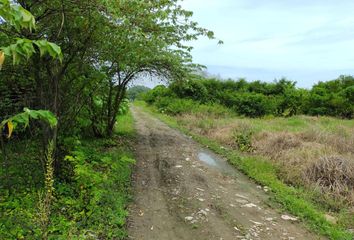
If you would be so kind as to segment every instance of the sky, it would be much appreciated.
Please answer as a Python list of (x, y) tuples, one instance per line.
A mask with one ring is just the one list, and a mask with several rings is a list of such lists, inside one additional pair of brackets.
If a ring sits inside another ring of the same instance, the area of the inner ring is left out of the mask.
[(297, 86), (308, 88), (319, 81), (325, 81), (334, 79), (341, 75), (354, 75), (354, 0), (185, 0), (180, 3), (184, 8), (194, 12), (193, 20), (198, 22), (200, 26), (213, 30), (218, 39), (224, 40), (224, 44), (218, 45), (216, 40), (209, 40), (204, 38), (189, 43), (194, 47), (192, 54), (195, 62), (207, 66), (209, 73), (226, 78), (245, 78), (250, 81), (255, 80), (270, 81), (284, 77), (297, 82)]

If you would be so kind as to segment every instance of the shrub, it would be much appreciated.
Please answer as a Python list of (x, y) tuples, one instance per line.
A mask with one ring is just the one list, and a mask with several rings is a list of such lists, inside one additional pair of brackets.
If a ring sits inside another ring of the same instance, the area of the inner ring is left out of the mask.
[(175, 82), (172, 84), (170, 86), (171, 91), (175, 93), (179, 98), (187, 98), (203, 102), (207, 101), (208, 92), (207, 88), (203, 85), (201, 81), (197, 80), (184, 80), (186, 81), (181, 81)]
[(252, 128), (247, 124), (241, 124), (234, 132), (234, 136), (235, 142), (239, 150), (243, 152), (252, 152), (254, 149), (252, 145), (252, 139), (253, 133), (254, 133)]
[(150, 104), (152, 104), (157, 101), (158, 98), (169, 96), (173, 95), (171, 91), (163, 85), (158, 85), (153, 89), (143, 95), (143, 100)]
[(261, 94), (245, 93), (243, 93), (238, 95), (238, 101), (236, 105), (234, 108), (238, 114), (247, 116), (248, 117), (261, 117), (274, 112), (274, 103), (270, 99), (265, 96)]
[[(334, 197), (338, 197), (342, 196), (347, 198), (351, 198), (354, 196), (352, 194), (354, 190), (354, 162), (347, 159), (342, 158), (335, 156), (327, 156), (320, 158), (320, 160), (313, 163), (305, 172), (304, 176), (310, 184), (314, 184), (318, 186), (323, 193), (330, 192)], [(354, 199), (348, 199), (353, 202)]]
[(200, 104), (192, 100), (182, 99), (170, 99), (170, 101), (168, 105), (166, 106), (165, 111), (168, 114), (173, 115), (177, 115), (185, 113), (189, 113), (194, 109), (192, 108), (197, 108), (199, 105)]

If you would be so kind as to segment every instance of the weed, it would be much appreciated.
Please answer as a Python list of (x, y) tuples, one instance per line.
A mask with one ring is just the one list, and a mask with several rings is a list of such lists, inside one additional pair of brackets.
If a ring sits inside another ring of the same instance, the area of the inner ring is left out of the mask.
[(334, 197), (338, 196), (342, 196), (346, 197), (350, 201), (354, 203), (354, 199), (351, 199), (354, 191), (354, 162), (348, 160), (337, 156), (324, 156), (307, 168), (305, 172), (304, 177), (310, 184), (314, 183), (323, 193), (330, 192)]
[(235, 142), (239, 150), (243, 152), (253, 152), (254, 149), (252, 145), (252, 137), (254, 133), (252, 129), (249, 125), (242, 123), (244, 124), (240, 124), (238, 128), (234, 130), (234, 134)]

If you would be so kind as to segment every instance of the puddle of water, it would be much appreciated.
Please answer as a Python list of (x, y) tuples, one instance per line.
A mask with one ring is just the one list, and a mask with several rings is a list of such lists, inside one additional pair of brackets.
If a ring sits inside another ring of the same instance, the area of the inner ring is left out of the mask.
[(216, 161), (213, 157), (208, 154), (204, 152), (200, 152), (198, 155), (199, 161), (200, 159), (203, 163), (204, 162), (209, 165), (213, 166), (217, 166), (217, 162)]
[(236, 176), (238, 175), (234, 168), (225, 161), (222, 160), (212, 156), (212, 155), (204, 151), (202, 151), (198, 153), (198, 159), (203, 162), (210, 166), (210, 167), (215, 168), (219, 170), (224, 173), (228, 174), (229, 175)]
[(252, 192), (252, 194), (260, 198), (265, 201), (268, 199), (268, 195), (257, 189), (255, 184), (250, 181), (248, 177), (242, 174), (226, 161), (218, 157), (212, 153), (208, 151), (204, 150), (201, 150), (198, 154), (198, 159), (210, 167), (219, 171), (225, 175), (230, 176), (236, 180), (236, 184), (240, 191), (244, 191), (248, 193)]

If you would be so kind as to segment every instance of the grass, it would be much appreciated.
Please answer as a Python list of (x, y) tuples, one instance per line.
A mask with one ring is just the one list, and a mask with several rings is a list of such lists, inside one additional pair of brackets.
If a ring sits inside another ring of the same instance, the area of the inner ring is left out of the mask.
[[(104, 139), (88, 138), (84, 139), (74, 138), (65, 139), (62, 143), (70, 149), (69, 157), (62, 161), (66, 163), (61, 165), (61, 173), (55, 180), (54, 202), (51, 207), (50, 224), (47, 229), (49, 239), (125, 239), (127, 235), (125, 224), (128, 213), (126, 209), (127, 205), (130, 200), (130, 183), (132, 166), (134, 162), (131, 148), (135, 135), (132, 116), (129, 112), (126, 116), (119, 116), (116, 133), (111, 139)], [(42, 234), (38, 223), (40, 220), (38, 214), (38, 192), (42, 192), (43, 186), (42, 182), (43, 176), (41, 167), (38, 160), (38, 142), (31, 141), (27, 142), (20, 141), (9, 144), (8, 150), (9, 158), (13, 161), (10, 167), (12, 169), (8, 174), (11, 180), (11, 192), (0, 188), (0, 239), (40, 239)], [(26, 151), (20, 151), (25, 144), (27, 146)], [(6, 172), (1, 172), (1, 178)], [(25, 179), (30, 179), (26, 183)]]
[[(270, 187), (272, 189), (271, 196), (274, 201), (281, 204), (284, 210), (288, 211), (301, 219), (311, 229), (315, 232), (333, 239), (344, 240), (351, 240), (354, 236), (348, 232), (339, 224), (333, 224), (326, 220), (324, 208), (316, 202), (311, 201), (317, 193), (309, 192), (300, 187), (289, 186), (279, 179), (278, 167), (262, 157), (245, 154), (231, 148), (222, 148), (220, 142), (214, 140), (203, 133), (192, 131), (191, 127), (176, 119), (179, 117), (172, 117), (159, 113), (152, 108), (139, 101), (137, 105), (148, 111), (172, 127), (178, 129), (187, 134), (191, 135), (195, 140), (208, 147), (215, 152), (227, 158), (230, 163), (261, 185)], [(301, 120), (304, 117), (297, 117), (291, 120), (285, 119), (266, 119), (264, 123), (260, 119), (251, 120), (249, 124), (260, 131), (266, 126), (276, 131), (286, 127), (295, 132), (299, 131), (307, 127), (307, 123)], [(336, 120), (332, 119), (319, 120), (319, 124), (324, 126), (329, 121), (333, 127)], [(352, 123), (348, 121), (344, 124), (352, 127)], [(223, 119), (224, 123), (232, 121), (229, 119)], [(269, 125), (269, 121), (276, 123)]]

